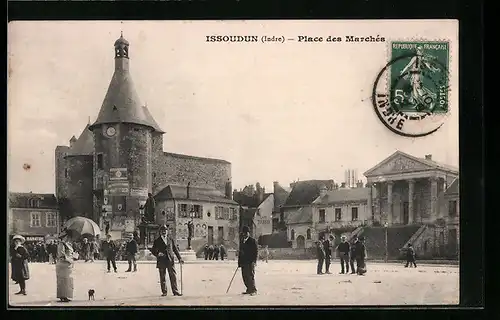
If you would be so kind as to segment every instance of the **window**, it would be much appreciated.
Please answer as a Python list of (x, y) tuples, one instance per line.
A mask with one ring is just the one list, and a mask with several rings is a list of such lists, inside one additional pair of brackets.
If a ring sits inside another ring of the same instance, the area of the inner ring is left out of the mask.
[(352, 207), (351, 209), (352, 221), (357, 221), (358, 219), (358, 207)]
[(229, 220), (233, 217), (230, 215), (234, 214), (232, 215), (236, 216), (234, 208), (223, 207), (219, 207), (219, 206), (215, 208), (215, 218), (218, 219)]
[(31, 212), (30, 215), (30, 227), (41, 227), (41, 213), (39, 212)]
[(291, 235), (290, 236), (292, 241), (295, 240), (295, 232), (292, 228), (291, 233)]
[(188, 217), (188, 211), (187, 204), (180, 204), (178, 205), (179, 217), (186, 218)]
[(194, 218), (198, 218), (201, 219), (203, 215), (203, 207), (200, 205), (195, 205), (193, 206)]
[(46, 226), (49, 227), (56, 227), (56, 214), (51, 212), (48, 212), (46, 215)]
[(97, 154), (97, 169), (103, 169), (103, 155), (101, 154)]
[(236, 210), (235, 208), (230, 208), (230, 220), (235, 220), (237, 219), (237, 215)]
[(325, 209), (320, 209), (319, 212), (319, 221), (320, 223), (324, 223), (326, 219), (325, 214)]
[(311, 240), (311, 230), (309, 229), (307, 229), (306, 238), (307, 240)]
[(38, 208), (40, 205), (40, 203), (38, 199), (30, 199), (29, 202), (29, 207), (36, 208)]
[(335, 208), (335, 221), (341, 221), (342, 219), (342, 217), (341, 208)]
[(456, 217), (457, 213), (457, 201), (455, 200), (451, 200), (453, 201), (449, 201), (449, 216), (452, 217)]
[(69, 178), (69, 171), (66, 167), (64, 170), (64, 174), (65, 178)]

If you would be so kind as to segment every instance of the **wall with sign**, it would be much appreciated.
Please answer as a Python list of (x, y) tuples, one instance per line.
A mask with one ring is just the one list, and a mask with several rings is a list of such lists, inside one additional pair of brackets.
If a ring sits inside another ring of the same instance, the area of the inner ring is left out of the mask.
[(90, 155), (81, 155), (77, 156), (68, 156), (66, 159), (66, 165), (68, 180), (67, 197), (71, 203), (72, 211), (72, 216), (83, 216), (92, 218), (93, 208), (93, 195), (92, 191), (93, 183), (93, 178), (92, 174), (93, 166), (93, 157)]

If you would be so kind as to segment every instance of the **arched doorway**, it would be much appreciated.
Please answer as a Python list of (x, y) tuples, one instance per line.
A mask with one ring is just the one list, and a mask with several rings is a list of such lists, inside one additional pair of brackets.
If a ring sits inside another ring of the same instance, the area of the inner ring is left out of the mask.
[(300, 235), (297, 238), (297, 248), (305, 248), (305, 240), (304, 236)]

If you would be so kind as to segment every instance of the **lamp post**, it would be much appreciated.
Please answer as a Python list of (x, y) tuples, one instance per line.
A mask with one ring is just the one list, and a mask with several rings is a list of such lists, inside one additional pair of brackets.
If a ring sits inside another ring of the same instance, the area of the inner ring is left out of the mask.
[(189, 215), (190, 215), (191, 220), (188, 223), (188, 246), (187, 250), (191, 250), (191, 242), (193, 234), (193, 229), (194, 225), (193, 220), (195, 216), (195, 212), (192, 210)]
[(385, 256), (384, 261), (387, 262), (388, 262), (388, 223), (386, 222), (384, 223), (385, 235)]

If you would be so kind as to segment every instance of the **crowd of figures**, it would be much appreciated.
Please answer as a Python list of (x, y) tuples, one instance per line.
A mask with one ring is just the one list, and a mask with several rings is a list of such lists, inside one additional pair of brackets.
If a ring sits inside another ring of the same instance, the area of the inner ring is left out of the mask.
[[(365, 262), (367, 255), (365, 244), (365, 238), (363, 237), (358, 238), (354, 237), (351, 243), (347, 242), (345, 236), (341, 236), (341, 242), (335, 249), (334, 246), (335, 237), (332, 234), (326, 239), (322, 235), (317, 243), (317, 257), (318, 261), (317, 270), (317, 274), (331, 274), (330, 269), (331, 261), (333, 254), (333, 250), (336, 250), (339, 257), (340, 257), (341, 269), (341, 274), (348, 273), (350, 269), (352, 274), (364, 275), (366, 272), (366, 262)], [(323, 272), (323, 265), (325, 268), (325, 272)]]
[(219, 260), (219, 256), (222, 261), (225, 257), (227, 257), (226, 249), (223, 244), (217, 245), (210, 245), (206, 244), (203, 249), (204, 255), (204, 259), (207, 260)]

